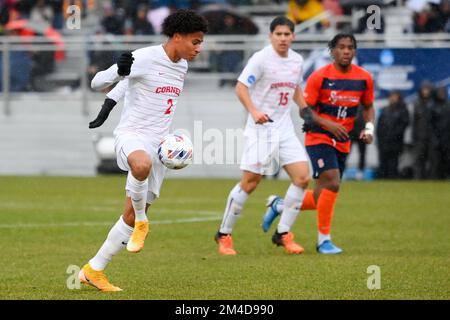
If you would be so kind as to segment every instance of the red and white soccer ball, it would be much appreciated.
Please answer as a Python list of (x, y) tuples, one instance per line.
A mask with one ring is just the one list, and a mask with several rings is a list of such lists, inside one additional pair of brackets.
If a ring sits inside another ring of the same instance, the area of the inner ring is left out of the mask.
[(169, 134), (164, 137), (160, 143), (158, 149), (158, 155), (160, 160), (167, 168), (172, 169), (181, 169), (192, 163), (193, 151), (193, 146), (191, 141), (186, 135), (182, 134)]

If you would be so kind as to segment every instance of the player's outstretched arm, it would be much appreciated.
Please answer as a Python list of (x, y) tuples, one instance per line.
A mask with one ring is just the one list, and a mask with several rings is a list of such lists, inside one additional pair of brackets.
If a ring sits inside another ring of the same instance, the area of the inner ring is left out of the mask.
[(100, 90), (104, 89), (108, 87), (127, 76), (131, 74), (131, 67), (133, 63), (134, 59), (132, 53), (128, 52), (129, 53), (123, 53), (119, 58), (116, 64), (115, 64), (108, 69), (103, 71), (98, 72), (92, 80), (91, 85), (92, 90)]
[(111, 111), (117, 103), (117, 102), (109, 98), (106, 98), (102, 106), (100, 111), (95, 120), (91, 121), (89, 124), (89, 128), (91, 129), (96, 128), (100, 126), (105, 122), (109, 115)]
[(96, 128), (100, 126), (105, 122), (109, 115), (109, 114), (117, 103), (125, 96), (126, 91), (128, 87), (128, 79), (124, 79), (117, 84), (108, 94), (96, 119), (89, 123), (89, 128)]

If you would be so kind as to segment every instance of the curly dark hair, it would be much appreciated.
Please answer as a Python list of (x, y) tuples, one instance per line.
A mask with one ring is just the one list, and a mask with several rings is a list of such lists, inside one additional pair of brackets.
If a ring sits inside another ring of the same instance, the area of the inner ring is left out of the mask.
[(162, 34), (171, 37), (176, 33), (185, 34), (200, 32), (207, 33), (208, 29), (208, 24), (205, 18), (192, 10), (178, 10), (167, 17), (165, 19), (162, 25)]
[(357, 49), (357, 42), (353, 34), (347, 33), (339, 33), (333, 37), (333, 39), (328, 42), (328, 47), (330, 51), (334, 49), (339, 41), (340, 40), (344, 38), (350, 38), (350, 39), (353, 43), (355, 49)]

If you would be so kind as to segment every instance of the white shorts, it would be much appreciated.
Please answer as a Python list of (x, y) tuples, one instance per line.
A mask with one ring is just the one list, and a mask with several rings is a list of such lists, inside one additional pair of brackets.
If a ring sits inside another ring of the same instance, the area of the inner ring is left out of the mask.
[(121, 136), (117, 136), (115, 142), (115, 148), (117, 159), (117, 163), (120, 169), (127, 171), (130, 171), (130, 167), (127, 160), (128, 156), (133, 152), (137, 150), (145, 150), (151, 158), (152, 164), (150, 175), (148, 181), (148, 186), (147, 203), (151, 203), (154, 199), (159, 197), (160, 189), (164, 179), (167, 168), (163, 165), (159, 159), (157, 152), (158, 145), (149, 142), (138, 136), (132, 135), (123, 135)]
[(241, 160), (240, 169), (262, 175), (273, 175), (277, 173), (282, 166), (298, 162), (308, 162), (308, 157), (305, 148), (298, 139), (293, 129), (280, 134), (278, 130), (272, 130), (248, 130), (244, 135), (245, 139), (245, 143)]

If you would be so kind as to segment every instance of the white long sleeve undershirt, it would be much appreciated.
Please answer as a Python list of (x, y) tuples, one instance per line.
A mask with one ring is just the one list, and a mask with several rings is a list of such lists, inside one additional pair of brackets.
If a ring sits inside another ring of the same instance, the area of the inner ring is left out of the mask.
[(109, 98), (117, 102), (118, 103), (125, 95), (128, 88), (129, 79), (125, 79), (120, 81), (119, 81), (115, 87), (109, 92), (105, 95)]
[(94, 77), (91, 82), (91, 88), (98, 91), (104, 89), (121, 80), (126, 78), (117, 74), (118, 69), (117, 64), (115, 64), (106, 70), (98, 72)]

